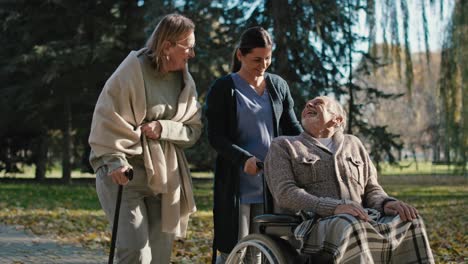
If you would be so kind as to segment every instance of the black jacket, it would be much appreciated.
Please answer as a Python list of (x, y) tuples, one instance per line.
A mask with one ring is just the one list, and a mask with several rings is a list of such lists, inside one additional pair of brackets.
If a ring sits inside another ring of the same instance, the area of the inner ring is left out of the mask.
[[(217, 152), (215, 168), (214, 195), (214, 205), (213, 209), (214, 221), (213, 260), (216, 256), (216, 249), (228, 254), (238, 241), (238, 219), (240, 198), (239, 193), (239, 168), (253, 155), (238, 146), (236, 135), (237, 127), (235, 86), (232, 77), (228, 75), (214, 81), (207, 95), (205, 109), (207, 120), (207, 126), (208, 138), (211, 145)], [(293, 110), (294, 104), (286, 81), (277, 75), (265, 73), (269, 93), (273, 108), (274, 136), (285, 135), (298, 135), (302, 129)]]

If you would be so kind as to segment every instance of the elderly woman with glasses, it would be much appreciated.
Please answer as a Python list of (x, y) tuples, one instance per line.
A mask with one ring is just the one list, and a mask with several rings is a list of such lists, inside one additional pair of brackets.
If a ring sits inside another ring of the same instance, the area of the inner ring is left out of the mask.
[[(194, 50), (195, 40), (194, 32), (195, 26), (191, 20), (179, 14), (171, 14), (162, 18), (142, 50), (131, 52), (107, 81), (100, 95), (94, 112), (89, 142), (91, 146), (90, 162), (96, 173), (96, 189), (101, 204), (110, 222), (113, 220), (118, 185), (125, 185), (121, 207), (116, 252), (118, 263), (170, 263), (173, 239), (185, 236), (189, 215), (196, 210), (192, 191), (189, 168), (183, 149), (193, 145), (198, 139), (202, 131), (201, 114), (201, 107), (197, 101), (195, 84), (187, 68), (187, 62), (195, 56)], [(129, 182), (124, 173), (129, 169), (133, 170), (133, 180)]]
[(277, 211), (284, 213), (298, 213), (309, 218), (300, 224), (295, 230), (296, 239), (302, 242), (302, 252), (319, 256), (316, 263), (434, 263), (423, 221), (414, 207), (387, 195), (377, 180), (377, 173), (364, 146), (358, 138), (343, 132), (346, 124), (346, 113), (338, 102), (331, 97), (321, 96), (309, 101), (302, 112), (302, 125), (305, 131), (298, 136), (280, 137), (273, 140), (265, 161), (265, 173), (267, 182), (272, 194)]

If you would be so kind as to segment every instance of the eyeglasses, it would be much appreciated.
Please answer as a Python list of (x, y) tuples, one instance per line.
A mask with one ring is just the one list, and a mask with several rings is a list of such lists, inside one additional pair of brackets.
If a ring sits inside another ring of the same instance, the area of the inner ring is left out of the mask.
[(190, 52), (194, 52), (195, 46), (195, 44), (192, 45), (194, 46), (186, 46), (181, 44), (177, 42), (176, 41), (176, 45), (177, 45), (181, 47), (187, 51)]

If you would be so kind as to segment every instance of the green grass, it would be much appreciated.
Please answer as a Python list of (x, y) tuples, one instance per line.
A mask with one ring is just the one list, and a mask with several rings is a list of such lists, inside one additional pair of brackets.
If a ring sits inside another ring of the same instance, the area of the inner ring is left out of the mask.
[(210, 171), (211, 172), (191, 172), (192, 177), (196, 178), (205, 179), (210, 179), (214, 177), (214, 173)]
[[(0, 172), (0, 178), (11, 178), (26, 179), (30, 179), (34, 178), (35, 172), (35, 165), (31, 166), (25, 166), (21, 167), (22, 172), (10, 173)], [(62, 172), (60, 167), (55, 167), (50, 169), (46, 173), (46, 178), (62, 178)], [(91, 173), (82, 172), (78, 170), (73, 170), (71, 176), (73, 178), (93, 178), (96, 176)], [(213, 172), (192, 172), (192, 177), (205, 179), (208, 178), (213, 178)]]
[(73, 210), (79, 209), (84, 210), (100, 210), (101, 208), (99, 202), (98, 202), (94, 185), (75, 185), (71, 186), (61, 185), (24, 184), (1, 184), (0, 189), (0, 204), (9, 207), (28, 209), (36, 209), (55, 210), (62, 208)]
[[(61, 185), (0, 183), (0, 223), (12, 225), (22, 225), (36, 234), (53, 236), (63, 243), (79, 243), (86, 247), (108, 251), (110, 242), (110, 230), (108, 221), (99, 203), (94, 185)], [(209, 263), (211, 256), (211, 243), (213, 226), (212, 221), (212, 180), (194, 180), (196, 198), (198, 211), (191, 217), (186, 239), (175, 243), (172, 256), (173, 263)]]
[[(391, 165), (387, 163), (382, 163), (381, 166), (382, 170), (381, 175), (405, 175), (403, 176), (412, 175), (461, 175), (461, 168), (454, 165), (435, 165), (430, 162), (420, 162), (416, 165), (413, 161), (403, 161), (396, 165)], [(24, 166), (20, 168), (24, 171), (20, 173), (11, 173), (5, 174), (4, 172), (0, 174), (0, 178), (33, 178), (35, 166)], [(46, 172), (46, 178), (61, 178), (61, 168), (57, 166)], [(93, 178), (96, 176), (91, 173), (84, 173), (74, 169), (72, 172), (72, 178)], [(195, 178), (208, 179), (213, 178), (213, 172), (192, 172), (192, 176)], [(468, 163), (466, 169), (468, 172)]]
[[(37, 234), (45, 234), (53, 236), (65, 243), (80, 243), (87, 247), (108, 250), (110, 241), (110, 229), (106, 218), (100, 207), (93, 184), (87, 185), (71, 185), (19, 184), (1, 183), (0, 188), (0, 222), (8, 224), (18, 224), (30, 229)], [(437, 263), (466, 263), (468, 254), (468, 217), (466, 205), (468, 201), (468, 180), (461, 176), (442, 176), (438, 175), (430, 176), (380, 176), (380, 181), (388, 193), (417, 207), (425, 221), (431, 244)], [(186, 240), (175, 242), (172, 258), (175, 263), (209, 263), (211, 252), (211, 243), (213, 226), (212, 221), (212, 187), (213, 181), (209, 179), (194, 180), (194, 190), (198, 211), (191, 218)]]
[[(388, 163), (382, 163), (381, 166), (382, 171), (381, 174), (384, 175), (437, 175), (460, 174), (461, 172), (461, 168), (454, 165), (442, 165), (438, 164), (436, 165), (431, 162), (420, 162), (416, 163), (412, 161), (403, 161), (396, 165), (392, 165)], [(467, 164), (466, 170), (468, 170), (468, 166)]]
[[(0, 178), (9, 178), (30, 179), (34, 178), (35, 172), (35, 166), (33, 165), (31, 166), (21, 166), (20, 168), (21, 172), (13, 173), (9, 173), (1, 172), (0, 174)], [(62, 174), (61, 167), (55, 166), (55, 167), (48, 169), (46, 173), (46, 178), (62, 178)], [(71, 173), (71, 177), (74, 178), (94, 178), (95, 174), (82, 172), (78, 170), (73, 170)]]
[(447, 176), (447, 179), (441, 179), (436, 183), (432, 182), (430, 177), (424, 181), (417, 183), (413, 180), (406, 182), (403, 176), (385, 180), (383, 185), (385, 189), (390, 195), (409, 203), (415, 206), (425, 221), (432, 249), (437, 263), (467, 263), (468, 259), (468, 214), (466, 213), (468, 200), (468, 181), (462, 177)]

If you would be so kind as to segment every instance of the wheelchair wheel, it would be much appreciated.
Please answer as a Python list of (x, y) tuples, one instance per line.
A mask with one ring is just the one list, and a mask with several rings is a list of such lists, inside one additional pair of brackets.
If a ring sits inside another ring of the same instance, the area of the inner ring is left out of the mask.
[(238, 264), (251, 263), (255, 264), (259, 263), (264, 264), (284, 264), (288, 263), (280, 247), (280, 244), (270, 237), (266, 235), (260, 234), (251, 234), (240, 240), (238, 244), (234, 248), (229, 255), (227, 259), (226, 264)]

